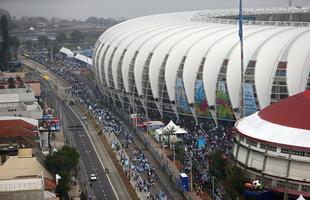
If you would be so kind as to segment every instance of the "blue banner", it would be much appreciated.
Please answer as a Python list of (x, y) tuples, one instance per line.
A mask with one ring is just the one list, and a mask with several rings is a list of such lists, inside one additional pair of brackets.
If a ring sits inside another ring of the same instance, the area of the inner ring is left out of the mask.
[(176, 81), (176, 101), (179, 113), (191, 113), (190, 110), (187, 100), (186, 94), (185, 93), (183, 80), (180, 78), (179, 77)]
[(244, 88), (244, 112), (245, 116), (251, 115), (257, 111), (257, 108), (254, 95), (254, 90), (252, 85), (248, 83), (244, 83), (243, 90)]

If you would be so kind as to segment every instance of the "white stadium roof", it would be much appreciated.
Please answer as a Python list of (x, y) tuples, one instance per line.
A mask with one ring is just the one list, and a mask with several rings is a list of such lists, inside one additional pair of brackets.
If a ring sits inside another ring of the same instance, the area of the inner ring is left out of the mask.
[[(104, 86), (113, 87), (119, 90), (121, 81), (126, 92), (130, 92), (130, 75), (132, 66), (137, 91), (139, 96), (145, 95), (143, 88), (145, 66), (148, 66), (148, 75), (151, 89), (154, 99), (159, 97), (159, 79), (161, 67), (165, 64), (164, 77), (170, 101), (176, 101), (176, 80), (181, 64), (183, 68), (182, 76), (186, 97), (189, 105), (195, 103), (195, 86), (197, 74), (202, 63), (203, 73), (202, 78), (207, 102), (209, 106), (216, 104), (216, 92), (219, 75), (223, 62), (227, 60), (226, 82), (231, 108), (238, 108), (240, 102), (239, 98), (241, 77), (240, 44), (238, 34), (237, 20), (213, 18), (217, 16), (229, 16), (237, 14), (237, 10), (216, 10), (214, 11), (203, 11), (172, 13), (141, 17), (124, 22), (112, 27), (102, 34), (95, 45), (93, 58), (94, 68)], [(286, 62), (286, 79), (288, 94), (290, 96), (305, 90), (310, 70), (310, 45), (303, 45), (310, 42), (310, 28), (308, 22), (275, 22), (245, 21), (244, 30), (244, 72), (251, 60), (256, 62), (254, 79), (255, 87), (260, 108), (264, 108), (271, 103), (272, 87), (277, 68), (280, 62)], [(298, 13), (298, 8), (288, 9), (251, 9), (246, 12), (251, 14), (272, 13)], [(305, 12), (305, 9), (299, 9), (301, 13)], [(204, 64), (201, 62), (205, 58)]]

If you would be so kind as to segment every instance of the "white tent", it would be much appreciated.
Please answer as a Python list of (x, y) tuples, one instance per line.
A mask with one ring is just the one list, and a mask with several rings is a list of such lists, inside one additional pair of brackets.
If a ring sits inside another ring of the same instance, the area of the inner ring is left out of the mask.
[(302, 196), (304, 195), (300, 195), (297, 200), (304, 200), (306, 199)]
[(87, 64), (92, 65), (92, 59), (87, 57), (88, 56), (85, 56), (79, 53), (78, 52), (75, 56), (76, 59), (86, 63)]
[(69, 49), (65, 47), (62, 47), (60, 50), (60, 52), (65, 54), (66, 56), (70, 57), (74, 57), (74, 53)]
[(155, 132), (155, 139), (159, 142), (161, 142), (161, 138), (163, 133), (166, 131), (171, 129), (174, 128), (175, 132), (174, 131), (175, 135), (186, 134), (187, 132), (187, 131), (179, 126), (178, 126), (172, 121), (170, 121), (164, 128), (156, 129)]

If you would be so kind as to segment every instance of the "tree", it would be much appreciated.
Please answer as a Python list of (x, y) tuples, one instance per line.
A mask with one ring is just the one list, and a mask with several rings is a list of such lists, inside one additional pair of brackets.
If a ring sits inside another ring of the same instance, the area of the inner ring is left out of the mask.
[(165, 137), (166, 135), (168, 139), (168, 143), (170, 146), (170, 140), (172, 135), (175, 135), (176, 129), (173, 127), (168, 127), (167, 129), (163, 130), (163, 134)]
[(77, 165), (79, 160), (79, 153), (75, 150), (77, 149), (67, 146), (63, 146), (60, 150), (51, 155), (48, 155), (45, 162), (47, 169), (51, 171), (56, 174), (60, 174), (61, 178), (58, 183), (57, 190), (57, 191), (60, 195), (62, 197), (66, 196), (68, 191), (69, 191), (70, 187), (69, 185), (71, 176), (71, 171), (76, 168)]
[(39, 49), (41, 49), (47, 47), (49, 43), (49, 40), (47, 36), (45, 35), (39, 35), (38, 39)]
[(83, 33), (78, 30), (75, 30), (71, 32), (70, 37), (71, 35), (71, 40), (76, 43), (78, 43), (84, 41), (84, 37), (85, 37)]
[(68, 146), (64, 146), (63, 148), (51, 155), (47, 156), (46, 163), (47, 168), (51, 171), (56, 174), (56, 173), (62, 175), (62, 173), (69, 172), (77, 166), (79, 158), (79, 153), (75, 150), (77, 149)]
[(12, 49), (13, 53), (13, 57), (16, 59), (17, 59), (18, 51), (18, 49), (20, 45), (20, 40), (15, 36), (10, 36), (10, 45)]
[(225, 171), (226, 161), (223, 157), (223, 151), (221, 150), (215, 150), (210, 156), (210, 162), (211, 160), (210, 166), (210, 170), (211, 174), (212, 174), (216, 177), (220, 179), (222, 179), (226, 176)]
[(9, 38), (8, 25), (8, 21), (6, 15), (2, 15), (1, 20), (0, 18), (0, 23), (1, 39), (2, 39), (0, 51), (0, 70), (3, 71), (7, 70), (7, 68), (11, 60), (10, 43)]
[(225, 168), (226, 174), (226, 176), (224, 181), (226, 193), (231, 197), (234, 199), (235, 199), (242, 194), (244, 187), (245, 180), (245, 176), (243, 170), (237, 166), (235, 165), (227, 165), (226, 170)]
[(63, 32), (59, 32), (61, 33), (57, 33), (56, 38), (57, 41), (61, 46), (65, 40), (67, 40), (66, 34)]

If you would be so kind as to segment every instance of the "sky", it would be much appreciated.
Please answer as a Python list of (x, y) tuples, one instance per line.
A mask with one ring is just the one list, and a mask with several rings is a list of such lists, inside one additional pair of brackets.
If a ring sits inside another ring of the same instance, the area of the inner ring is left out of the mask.
[[(23, 16), (43, 16), (48, 18), (55, 17), (70, 19), (75, 19), (84, 20), (91, 16), (109, 18), (107, 17), (117, 18), (124, 17), (128, 19), (148, 15), (171, 12), (201, 10), (221, 8), (237, 8), (239, 0), (0, 0), (0, 7), (9, 11), (12, 16), (20, 17)], [(243, 0), (244, 7), (276, 7), (283, 6), (287, 7), (289, 0)], [(292, 0), (292, 5), (306, 6), (310, 6), (310, 0)]]

